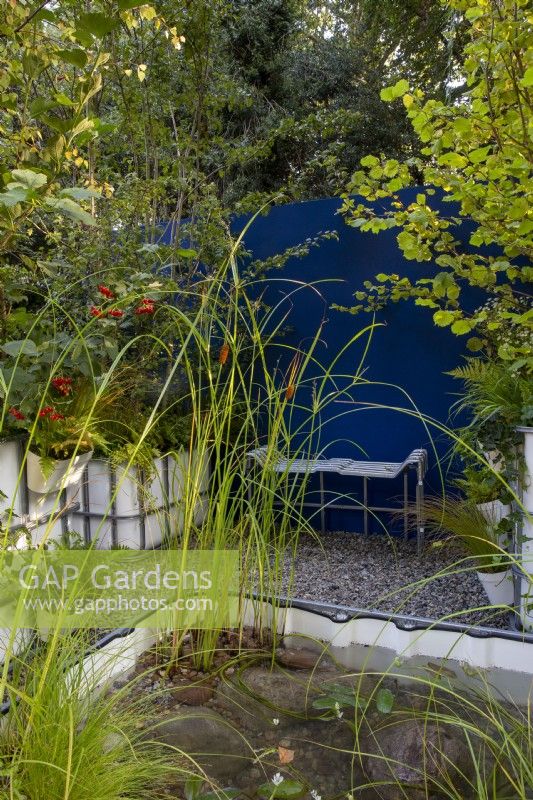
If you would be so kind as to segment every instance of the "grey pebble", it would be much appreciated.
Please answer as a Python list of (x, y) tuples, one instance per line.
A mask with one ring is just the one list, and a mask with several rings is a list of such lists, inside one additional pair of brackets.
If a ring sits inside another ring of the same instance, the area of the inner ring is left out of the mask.
[[(439, 619), (453, 615), (449, 621), (503, 628), (509, 628), (508, 614), (499, 612), (473, 611), (476, 607), (488, 605), (488, 599), (473, 569), (466, 570), (464, 562), (456, 568), (462, 572), (434, 578), (434, 575), (464, 558), (464, 553), (452, 543), (436, 548), (427, 541), (421, 556), (416, 555), (416, 542), (376, 535), (341, 532), (332, 532), (313, 538), (302, 535), (294, 562), (288, 553), (284, 568), (283, 589), (287, 590), (289, 582), (293, 598), (319, 601), (352, 607)], [(295, 571), (291, 578), (291, 568)]]

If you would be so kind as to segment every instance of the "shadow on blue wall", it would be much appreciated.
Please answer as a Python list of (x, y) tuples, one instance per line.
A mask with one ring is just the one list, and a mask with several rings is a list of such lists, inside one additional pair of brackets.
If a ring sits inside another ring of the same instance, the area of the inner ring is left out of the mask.
[[(391, 305), (375, 318), (382, 325), (374, 329), (363, 376), (371, 383), (351, 389), (355, 404), (333, 402), (323, 416), (320, 442), (317, 448), (327, 456), (362, 458), (361, 448), (370, 460), (402, 461), (413, 448), (428, 448), (430, 467), (428, 482), (438, 492), (441, 486), (438, 464), (446, 471), (445, 457), (452, 441), (436, 427), (424, 424), (415, 411), (445, 425), (457, 390), (457, 383), (444, 373), (461, 362), (465, 340), (433, 325), (431, 310), (417, 307), (410, 301)], [(363, 313), (356, 316), (331, 309), (332, 304), (352, 305), (354, 292), (379, 273), (426, 274), (430, 265), (404, 261), (396, 242), (397, 231), (382, 232), (377, 236), (348, 227), (337, 213), (340, 203), (336, 198), (275, 207), (265, 216), (257, 217), (246, 233), (245, 244), (255, 258), (265, 258), (327, 230), (337, 230), (339, 239), (325, 241), (302, 259), (293, 259), (262, 288), (269, 303), (274, 303), (292, 292), (290, 326), (284, 341), (304, 349), (322, 322), (321, 341), (316, 352), (317, 358), (325, 365), (359, 331), (371, 322), (371, 316)], [(335, 372), (354, 375), (367, 337), (353, 343), (340, 360)], [(361, 515), (331, 511), (328, 516), (328, 529), (361, 530)], [(401, 486), (388, 481), (373, 482), (373, 504), (401, 495)], [(330, 488), (336, 492), (348, 492), (359, 499), (357, 479), (339, 481), (331, 477)], [(274, 345), (268, 354), (273, 370), (288, 357)], [(298, 390), (297, 401), (309, 405), (311, 388), (308, 384)], [(314, 285), (294, 292), (295, 280)], [(237, 231), (243, 224), (241, 219), (234, 224)], [(389, 407), (372, 409), (370, 403)]]

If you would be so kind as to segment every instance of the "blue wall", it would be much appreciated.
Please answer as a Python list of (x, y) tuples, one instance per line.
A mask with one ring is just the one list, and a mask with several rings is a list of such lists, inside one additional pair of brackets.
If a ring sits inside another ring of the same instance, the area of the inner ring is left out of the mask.
[[(326, 455), (362, 458), (360, 447), (370, 460), (402, 460), (414, 447), (428, 448), (431, 466), (428, 482), (438, 491), (440, 480), (437, 463), (449, 450), (450, 440), (433, 427), (428, 432), (419, 418), (393, 410), (363, 408), (367, 402), (419, 411), (443, 424), (447, 422), (458, 383), (443, 373), (460, 363), (466, 338), (453, 336), (448, 330), (434, 327), (430, 309), (417, 307), (410, 301), (391, 305), (376, 317), (385, 326), (375, 328), (366, 362), (365, 378), (374, 384), (352, 390), (356, 405), (333, 403), (324, 415), (320, 446)], [(325, 364), (357, 332), (370, 323), (372, 317), (363, 313), (355, 316), (331, 309), (331, 304), (352, 305), (354, 292), (379, 272), (415, 275), (429, 272), (430, 265), (404, 261), (396, 242), (396, 232), (389, 231), (374, 235), (348, 227), (337, 213), (340, 203), (336, 198), (274, 207), (267, 216), (258, 217), (246, 234), (245, 243), (255, 258), (265, 258), (327, 230), (337, 230), (340, 239), (323, 242), (303, 259), (291, 259), (281, 273), (274, 273), (265, 297), (272, 304), (295, 289), (293, 281), (302, 281), (315, 285), (291, 296), (290, 327), (285, 342), (305, 348), (322, 320), (325, 324), (316, 355)], [(361, 530), (361, 515), (329, 512), (328, 527), (333, 530), (340, 529)], [(363, 342), (353, 344), (335, 369), (336, 373), (353, 374), (362, 352)], [(383, 481), (373, 486), (373, 501), (378, 504), (401, 493), (401, 485)], [(329, 480), (332, 490), (352, 493), (358, 482)], [(274, 346), (269, 353), (273, 370), (280, 360), (286, 367), (287, 355)], [(298, 401), (307, 406), (310, 395), (310, 387), (299, 389)], [(334, 417), (348, 410), (349, 416)]]

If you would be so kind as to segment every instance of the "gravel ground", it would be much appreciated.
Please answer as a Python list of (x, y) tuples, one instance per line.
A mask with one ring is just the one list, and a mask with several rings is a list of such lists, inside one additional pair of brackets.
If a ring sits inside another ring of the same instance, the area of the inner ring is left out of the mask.
[[(448, 621), (509, 628), (508, 613), (471, 610), (488, 605), (488, 599), (472, 568), (467, 565), (451, 566), (463, 557), (461, 552), (448, 543), (440, 545), (427, 543), (422, 554), (417, 556), (415, 542), (378, 535), (368, 535), (340, 532), (332, 532), (322, 536), (301, 538), (290, 592), (293, 597), (361, 608), (441, 619), (450, 615), (457, 615)], [(289, 587), (290, 563), (286, 563), (284, 573), (284, 591)], [(447, 570), (449, 574), (436, 578), (432, 577)]]

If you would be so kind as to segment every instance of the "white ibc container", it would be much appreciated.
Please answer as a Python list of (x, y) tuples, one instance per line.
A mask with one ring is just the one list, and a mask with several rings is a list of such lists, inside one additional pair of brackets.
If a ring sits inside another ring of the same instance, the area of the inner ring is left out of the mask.
[(108, 549), (114, 546), (128, 547), (132, 549), (153, 548), (161, 545), (166, 534), (183, 531), (185, 492), (188, 501), (195, 503), (194, 519), (196, 524), (200, 524), (205, 516), (207, 506), (205, 496), (209, 480), (209, 461), (207, 456), (200, 460), (185, 451), (157, 458), (154, 462), (154, 470), (147, 476), (137, 467), (118, 466), (114, 469), (106, 460), (94, 460), (89, 463), (80, 487), (68, 490), (68, 500), (71, 504), (79, 503), (84, 514), (73, 512), (71, 516), (71, 528), (93, 541), (99, 549)]
[(525, 463), (525, 474), (522, 491), (522, 502), (523, 508), (521, 526), (521, 564), (524, 575), (521, 580), (520, 597), (520, 614), (522, 625), (526, 631), (533, 631), (533, 427), (521, 427), (517, 429), (523, 436), (523, 455)]
[[(63, 524), (59, 518), (60, 513), (65, 511), (66, 496), (58, 492), (43, 494), (30, 491), (25, 483), (25, 472), (21, 470), (25, 447), (21, 441), (12, 440), (0, 442), (0, 489), (6, 497), (0, 496), (0, 516), (5, 524), (9, 519), (9, 528), (15, 528), (21, 525), (27, 526), (30, 530), (30, 541), (33, 546), (39, 545), (44, 537), (48, 540), (60, 538), (63, 530)], [(16, 542), (17, 547), (24, 548), (28, 543), (26, 533), (21, 529), (20, 535)]]
[(0, 514), (4, 519), (11, 507), (13, 516), (13, 524), (16, 524), (17, 517), (22, 516), (22, 501), (23, 489), (19, 483), (19, 476), (22, 453), (22, 448), (20, 442), (10, 440), (0, 441)]

